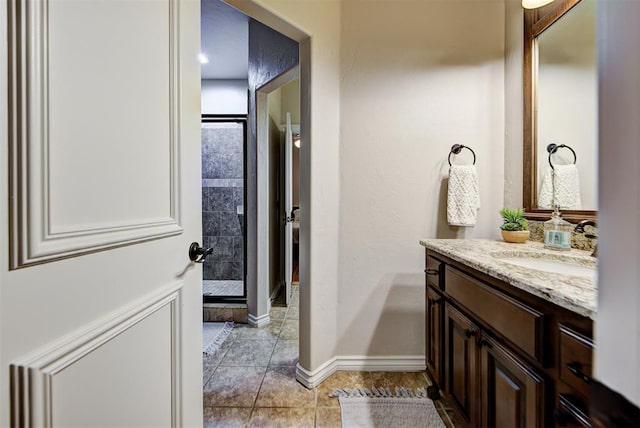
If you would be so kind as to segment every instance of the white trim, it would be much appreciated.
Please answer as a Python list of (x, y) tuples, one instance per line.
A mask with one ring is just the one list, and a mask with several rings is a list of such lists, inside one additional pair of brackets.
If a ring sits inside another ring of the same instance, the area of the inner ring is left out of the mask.
[(181, 233), (180, 219), (179, 164), (180, 113), (179, 14), (178, 0), (167, 0), (169, 11), (169, 88), (169, 114), (170, 118), (169, 145), (170, 157), (169, 166), (169, 216), (163, 217), (110, 222), (102, 224), (79, 224), (63, 226), (53, 224), (50, 211), (49, 132), (49, 0), (44, 0), (33, 3), (28, 0), (10, 1), (9, 22), (13, 24), (10, 40), (9, 79), (10, 195), (11, 228), (14, 232), (10, 241), (10, 270), (30, 265)]
[[(268, 313), (268, 302), (270, 297), (269, 282), (271, 275), (273, 260), (270, 259), (269, 242), (269, 226), (273, 213), (269, 201), (269, 131), (268, 94), (299, 76), (300, 66), (296, 65), (270, 80), (255, 90), (255, 106), (256, 110), (255, 137), (256, 141), (255, 152), (255, 177), (253, 181), (255, 192), (252, 192), (251, 183), (248, 183), (247, 191), (249, 196), (254, 195), (255, 199), (255, 222), (257, 230), (247, 226), (247, 264), (248, 268), (247, 277), (249, 288), (255, 284), (255, 289), (252, 294), (248, 289), (247, 299), (250, 310), (256, 314)], [(248, 222), (252, 220), (251, 211), (251, 204), (250, 197), (245, 208)], [(251, 243), (254, 243), (255, 247), (251, 249)]]
[(172, 357), (171, 378), (171, 387), (172, 427), (180, 427), (182, 420), (181, 408), (182, 404), (181, 353), (181, 294), (184, 282), (178, 282), (162, 289), (111, 315), (96, 321), (84, 328), (68, 334), (10, 365), (11, 385), (10, 406), (12, 413), (12, 427), (38, 426), (51, 427), (53, 419), (53, 382), (56, 374), (78, 362), (111, 340), (130, 329), (164, 307), (169, 306), (171, 311), (171, 353)]
[(422, 371), (426, 369), (425, 360), (425, 355), (418, 356), (342, 356), (336, 357), (338, 366), (338, 370), (359, 371), (387, 371), (391, 372), (395, 371), (412, 372)]
[(425, 356), (338, 356), (328, 361), (312, 372), (307, 370), (298, 364), (296, 368), (296, 379), (307, 388), (314, 388), (321, 384), (327, 378), (337, 371), (370, 371), (393, 372), (417, 372), (426, 370), (425, 360)]
[(308, 371), (298, 363), (296, 367), (296, 380), (308, 389), (312, 389), (318, 386), (326, 379), (338, 370), (337, 358), (335, 358), (326, 362), (313, 372)]
[(270, 322), (270, 317), (268, 313), (261, 316), (256, 317), (252, 314), (248, 314), (248, 322), (252, 327), (256, 327), (259, 328), (268, 325)]

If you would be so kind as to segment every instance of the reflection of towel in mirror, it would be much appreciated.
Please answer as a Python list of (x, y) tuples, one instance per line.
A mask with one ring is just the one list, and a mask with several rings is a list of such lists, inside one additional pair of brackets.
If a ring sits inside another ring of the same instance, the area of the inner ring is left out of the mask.
[(542, 209), (551, 209), (558, 205), (563, 209), (582, 209), (582, 205), (580, 193), (579, 176), (578, 170), (575, 164), (569, 164), (567, 165), (556, 165), (554, 169), (549, 168), (543, 178), (538, 199), (538, 207)]
[(452, 165), (449, 171), (447, 210), (447, 217), (449, 225), (454, 226), (475, 226), (477, 219), (477, 212), (480, 207), (479, 186), (477, 172), (475, 166), (471, 165)]

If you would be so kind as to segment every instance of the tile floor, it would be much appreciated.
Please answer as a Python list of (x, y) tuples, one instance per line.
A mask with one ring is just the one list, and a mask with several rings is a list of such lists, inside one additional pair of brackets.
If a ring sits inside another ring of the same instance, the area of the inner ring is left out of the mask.
[[(205, 358), (203, 379), (204, 389), (204, 427), (341, 427), (340, 408), (337, 398), (328, 398), (329, 394), (337, 388), (406, 386), (412, 388), (425, 387), (430, 384), (424, 372), (414, 373), (382, 372), (337, 372), (312, 391), (295, 381), (295, 368), (298, 361), (298, 308), (299, 302), (298, 287), (293, 287), (293, 295), (290, 307), (276, 306), (271, 309), (271, 323), (263, 328), (252, 328), (245, 324), (237, 324), (229, 337), (215, 354)], [(448, 410), (437, 400), (435, 404), (448, 427), (453, 427)]]

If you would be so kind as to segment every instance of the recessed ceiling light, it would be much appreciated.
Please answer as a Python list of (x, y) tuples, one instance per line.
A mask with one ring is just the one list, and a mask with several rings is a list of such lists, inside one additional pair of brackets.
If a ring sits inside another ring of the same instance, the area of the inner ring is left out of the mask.
[(209, 59), (208, 58), (205, 54), (201, 53), (198, 56), (198, 58), (201, 64), (205, 64), (209, 63)]

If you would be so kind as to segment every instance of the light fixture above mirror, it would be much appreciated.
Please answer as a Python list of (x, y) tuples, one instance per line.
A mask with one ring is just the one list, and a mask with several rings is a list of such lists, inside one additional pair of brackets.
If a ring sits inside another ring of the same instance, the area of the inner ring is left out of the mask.
[(535, 9), (546, 5), (554, 1), (555, 0), (522, 0), (522, 7), (526, 9)]

